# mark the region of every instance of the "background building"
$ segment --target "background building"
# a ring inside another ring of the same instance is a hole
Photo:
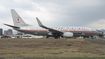
[[[3,30],[4,29],[0,28],[0,35],[3,35]]]
[[[6,30],[4,30],[4,35],[8,35],[8,31]]]
[[[8,29],[8,35],[12,35],[13,33],[12,29]]]
[[[13,35],[13,30],[11,29],[7,29],[9,30],[4,30],[4,35]]]

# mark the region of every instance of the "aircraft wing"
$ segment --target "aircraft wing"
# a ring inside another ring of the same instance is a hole
[[[43,25],[37,17],[36,18],[38,23],[40,27],[44,28],[49,30],[50,32],[59,34],[63,34],[63,32],[61,32],[61,31],[50,28]]]
[[[13,28],[21,28],[19,27],[7,24],[3,24],[5,25]]]

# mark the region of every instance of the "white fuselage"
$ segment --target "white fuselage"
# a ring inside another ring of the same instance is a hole
[[[73,33],[73,36],[91,36],[98,35],[100,33],[97,29],[85,27],[50,27],[50,28],[63,32],[68,32]],[[27,27],[21,27],[19,31],[30,34],[37,35],[52,35],[49,31],[45,29],[40,27],[41,28],[37,27],[30,27],[35,29],[31,29]]]

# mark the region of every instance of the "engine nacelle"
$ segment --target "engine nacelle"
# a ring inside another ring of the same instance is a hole
[[[63,37],[73,37],[73,33],[71,32],[64,32]]]

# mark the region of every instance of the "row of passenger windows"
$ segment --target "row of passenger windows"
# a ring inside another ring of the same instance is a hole
[[[82,31],[82,30],[86,31],[90,31],[90,29],[86,28],[62,28],[54,27],[51,29],[60,30],[76,30],[74,31],[78,30]],[[35,28],[37,29],[31,29],[32,30],[47,30],[43,28],[42,29],[40,28],[41,29]],[[31,30],[29,29],[27,29],[27,30]],[[94,31],[96,30],[91,30]]]
[[[61,30],[59,29],[63,30],[65,29],[68,30],[74,30],[78,29],[83,30],[88,30],[85,28],[51,28],[53,29],[57,29]]]
[[[78,30],[82,31],[82,30],[86,31],[90,31],[90,29],[82,28],[61,28],[55,27],[51,29],[60,30],[76,30],[74,31]],[[47,29],[42,28],[41,30],[45,30]],[[94,30],[93,29],[93,31],[94,31]]]
[[[75,30],[79,31],[77,30],[84,31],[97,31],[95,29],[87,28],[59,28],[55,27],[57,28],[53,28],[51,29],[62,30],[74,30],[77,31]]]

